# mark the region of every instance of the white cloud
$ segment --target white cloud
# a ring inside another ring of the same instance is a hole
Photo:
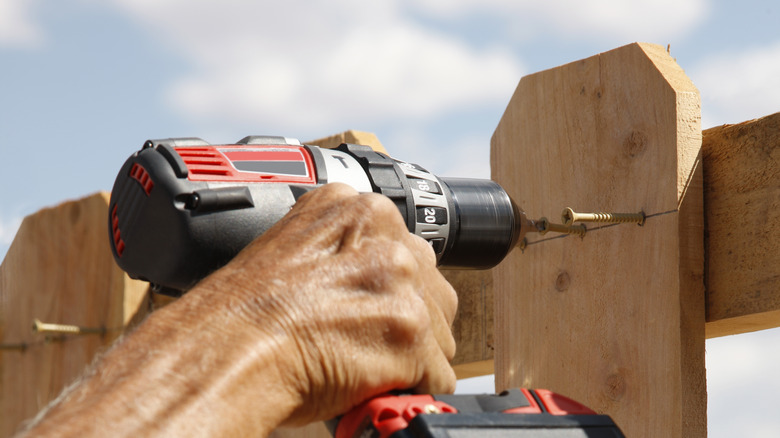
[[[702,102],[703,126],[707,127],[727,123],[737,123],[771,114],[780,111],[780,40],[767,45],[743,48],[738,51],[722,52],[706,58],[689,71],[689,75],[700,91]]]
[[[114,0],[115,4],[134,17],[165,46],[190,60],[196,69],[184,72],[167,91],[168,104],[191,118],[222,124],[265,124],[277,130],[300,132],[303,124],[311,132],[331,131],[334,126],[373,126],[381,120],[427,120],[459,106],[486,106],[504,102],[525,72],[508,39],[476,48],[455,32],[421,24],[414,17],[426,14],[440,21],[468,19],[474,13],[491,18],[506,36],[518,32],[592,40],[614,37],[626,42],[638,40],[666,41],[691,30],[706,14],[707,0],[635,2],[613,0],[540,2],[527,0],[419,0],[366,2],[357,0],[290,0],[285,2],[154,0]]]
[[[23,217],[14,217],[9,219],[0,217],[0,244],[4,244],[8,245],[12,242],[18,229],[21,224]]]
[[[34,8],[38,5],[38,1],[32,0],[0,0],[0,47],[24,48],[37,46],[43,42],[43,34],[37,23],[34,22],[31,16]]]
[[[490,179],[491,174],[490,163],[490,141],[489,137],[490,133],[483,133],[486,135],[482,136],[477,134],[460,136],[457,140],[447,144],[446,157],[443,166],[440,175],[457,177],[470,178]]]
[[[240,120],[263,120],[267,123],[285,123],[284,118],[294,117],[324,126],[331,124],[338,118],[355,120],[428,117],[457,105],[480,104],[505,98],[506,90],[511,90],[521,75],[519,66],[508,55],[500,53],[476,53],[450,40],[414,27],[394,27],[359,36],[343,36],[324,52],[305,60],[284,53],[233,60],[230,64],[213,63],[206,67],[203,76],[186,78],[173,89],[170,99],[183,110],[193,109],[194,114],[203,111]]]
[[[445,0],[410,0],[410,7],[437,17],[460,18],[467,17],[475,13],[504,17],[514,25],[512,34],[523,36],[554,32],[558,35],[592,40],[605,37],[628,41],[668,41],[689,31],[706,17],[709,5],[707,0],[694,0],[681,2],[677,0],[633,1],[613,0],[592,0],[588,1],[574,0],[543,1],[533,0],[461,0],[456,2]]]
[[[523,73],[515,54],[503,48],[474,49],[455,36],[422,27],[403,15],[392,2],[328,1],[297,1],[277,2],[267,5],[238,0],[217,3],[185,2],[178,0],[141,1],[117,0],[119,5],[129,11],[159,36],[161,43],[189,57],[198,68],[195,73],[186,72],[170,90],[167,98],[173,106],[192,117],[255,123],[259,121],[282,130],[293,128],[295,123],[304,123],[311,129],[327,130],[349,121],[350,126],[392,119],[415,119],[431,117],[454,107],[466,105],[477,106],[504,101]]]

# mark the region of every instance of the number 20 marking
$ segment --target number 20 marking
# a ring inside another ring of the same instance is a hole
[[[436,214],[434,209],[432,208],[425,208],[424,210],[425,218],[425,222],[428,223],[435,223],[436,219],[435,214]]]

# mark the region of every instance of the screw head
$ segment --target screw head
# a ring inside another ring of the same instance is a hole
[[[542,217],[538,222],[539,230],[540,234],[545,235],[549,230],[549,226],[550,222],[549,221],[546,217]]]
[[[567,207],[563,210],[562,215],[562,220],[563,224],[569,226],[573,224],[574,220],[575,214],[572,208]]]

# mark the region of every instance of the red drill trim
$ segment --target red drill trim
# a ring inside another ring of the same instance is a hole
[[[118,256],[121,257],[125,248],[125,244],[121,236],[118,224],[117,205],[114,205],[111,214],[111,222],[113,239],[114,247]]]
[[[134,179],[140,183],[146,194],[148,197],[153,188],[154,184],[150,177],[148,173],[140,164],[134,163],[130,171],[130,176]]]

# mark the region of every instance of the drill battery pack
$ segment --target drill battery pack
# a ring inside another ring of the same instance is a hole
[[[467,395],[390,395],[375,398],[354,409],[339,421],[335,433],[335,438],[406,438],[485,437],[494,438],[517,437],[572,438],[620,438],[625,436],[609,416],[599,414],[573,400],[544,389],[531,390],[523,388],[505,391],[499,394]]]

